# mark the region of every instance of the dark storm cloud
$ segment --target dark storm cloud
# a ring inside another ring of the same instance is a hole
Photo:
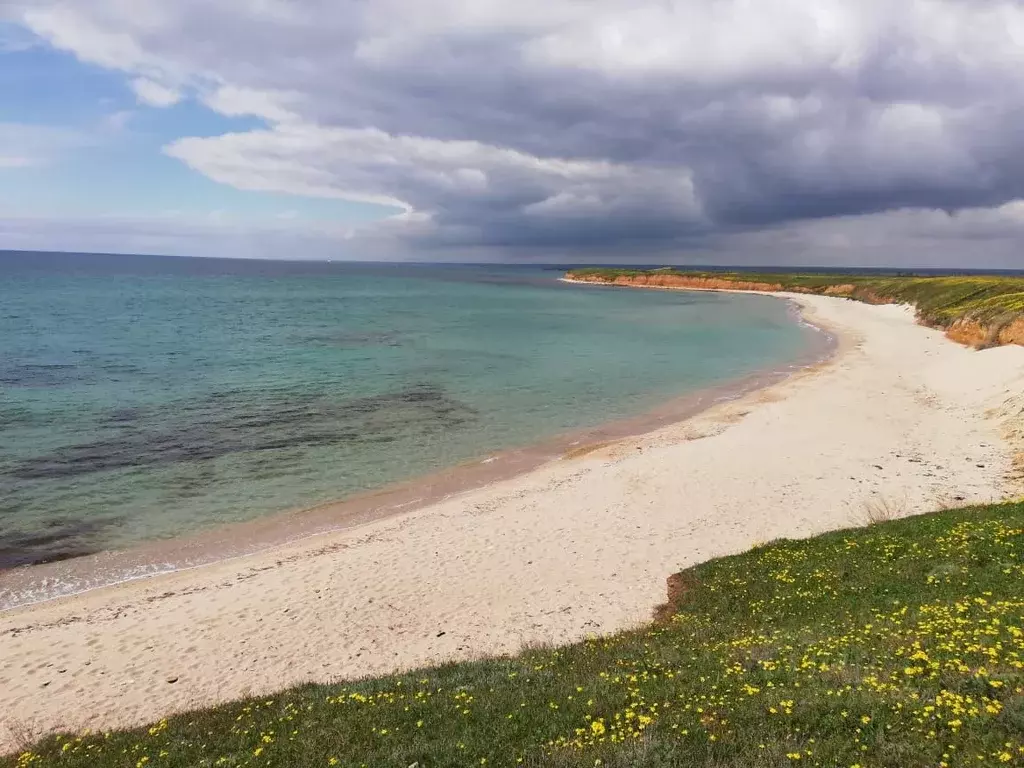
[[[1024,195],[1024,135],[1018,131],[1024,96],[1017,83],[1023,62],[1024,8],[1020,2],[929,0],[914,3],[771,0],[757,4],[730,0],[519,0],[349,0],[226,0],[217,4],[196,0],[82,0],[73,4],[35,0],[18,15],[37,35],[85,60],[127,73],[141,101],[157,106],[192,97],[224,114],[263,117],[266,129],[174,141],[165,151],[213,179],[238,187],[380,202],[406,212],[357,237],[364,247],[442,249],[447,246],[549,250],[682,247],[721,252],[760,233],[766,246],[805,224],[807,243],[823,236],[817,223],[837,219],[844,243],[871,242],[875,232],[915,239],[913,220],[893,229],[893,216],[904,210],[943,211],[952,242],[963,228],[984,231],[986,216],[948,217],[949,212],[994,209],[987,223],[1009,238],[1017,238],[1017,209],[1004,207]]]

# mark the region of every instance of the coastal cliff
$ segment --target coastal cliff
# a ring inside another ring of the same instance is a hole
[[[834,275],[766,274],[683,272],[666,269],[643,271],[620,269],[580,269],[567,272],[566,279],[580,282],[646,288],[777,292],[781,291],[841,297],[873,304],[907,303],[915,306],[920,324],[942,330],[953,341],[979,349],[1003,345],[1024,345],[1024,279],[1015,277],[943,277]]]
[[[1004,324],[993,324],[989,325],[967,318],[956,321],[945,329],[947,337],[966,345],[981,348],[1011,344],[1024,345],[1024,318],[1017,318]]]
[[[598,275],[584,273],[568,272],[566,278],[583,282],[602,283],[638,287],[650,287],[713,290],[737,290],[770,292],[784,290],[782,285],[775,283],[740,281],[732,281],[718,278],[652,273],[631,275],[626,273],[609,278]]]

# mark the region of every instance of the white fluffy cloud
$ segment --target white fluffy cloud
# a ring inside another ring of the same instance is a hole
[[[463,213],[491,212],[492,217],[515,212],[514,226],[558,226],[567,216],[588,219],[633,209],[642,217],[648,205],[673,205],[679,221],[696,222],[702,217],[688,173],[672,170],[668,178],[661,170],[594,160],[543,158],[478,142],[389,135],[377,129],[329,128],[299,123],[280,125],[271,130],[233,134],[212,138],[185,138],[169,146],[166,152],[214,179],[242,189],[273,190],[378,203],[433,217],[441,209],[449,226],[471,227],[475,221]],[[482,242],[498,232],[479,232]],[[496,225],[498,221],[484,218],[478,223]]]
[[[145,78],[136,78],[129,83],[139,102],[153,107],[169,107],[179,102],[183,95],[177,90]]]
[[[852,260],[881,236],[920,248],[937,246],[915,234],[924,221],[960,248],[963,232],[997,231],[1014,243],[1020,228],[1006,226],[1007,213],[1024,194],[1024,141],[1017,124],[1024,96],[1017,84],[1024,61],[1024,4],[1014,0],[916,0],[912,2],[747,0],[279,0],[33,0],[18,16],[32,33],[88,62],[123,72],[142,102],[160,107],[190,97],[225,115],[261,117],[263,129],[212,137],[182,137],[164,150],[208,177],[242,188],[384,203],[405,213],[367,236],[368,241],[387,236],[412,248],[500,248],[510,252],[632,254],[642,262],[653,252],[723,253],[727,243],[766,252],[780,243],[822,244]],[[922,263],[930,254],[900,254],[892,258]]]

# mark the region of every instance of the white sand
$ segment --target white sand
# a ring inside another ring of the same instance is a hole
[[[665,578],[683,567],[779,537],[801,537],[862,522],[865,503],[884,500],[908,515],[956,501],[986,501],[1018,494],[1020,484],[1010,478],[1015,448],[1004,439],[1007,417],[1024,409],[1024,347],[975,352],[948,341],[939,333],[915,325],[909,309],[803,295],[795,298],[812,319],[839,334],[842,348],[833,362],[677,425],[454,498],[414,513],[229,562],[113,587],[0,615],[0,728],[0,747],[53,728],[104,728],[156,719],[174,711],[312,680],[322,681],[481,655],[514,652],[526,643],[569,641],[642,623],[665,595]]]

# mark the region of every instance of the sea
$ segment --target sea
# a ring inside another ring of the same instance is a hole
[[[148,572],[135,559],[132,574],[108,567],[102,579],[27,578],[32,569],[236,526],[290,512],[287,526],[302,528],[302,511],[455,467],[487,462],[500,453],[640,415],[674,398],[721,390],[765,371],[783,372],[807,363],[822,334],[802,322],[788,303],[764,296],[620,289],[566,284],[561,267],[344,263],[0,252],[0,569],[9,579],[0,593],[0,609]],[[165,558],[156,571],[181,565]]]

